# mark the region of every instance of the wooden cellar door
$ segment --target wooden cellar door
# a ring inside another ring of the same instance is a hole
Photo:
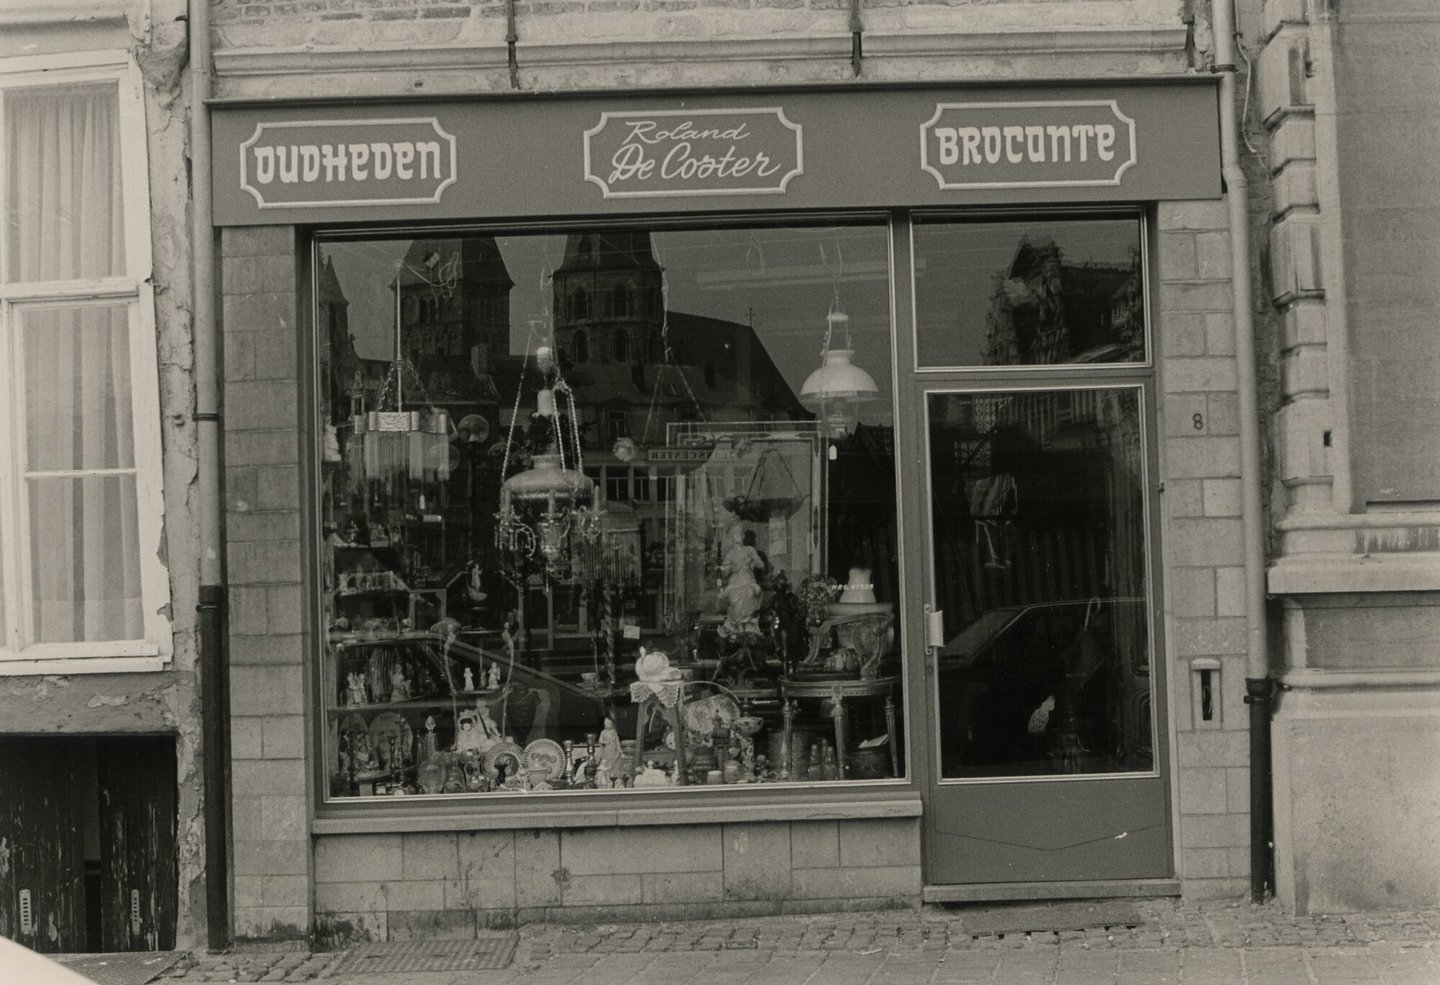
[[[27,737],[0,739],[0,934],[43,954],[86,950],[82,786],[76,759],[63,741]]]
[[[177,819],[175,743],[173,737],[138,737],[101,742],[97,750],[101,852],[101,949],[105,951],[138,951],[174,949],[178,896]]]

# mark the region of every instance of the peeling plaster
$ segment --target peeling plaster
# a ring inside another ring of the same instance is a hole
[[[121,706],[128,703],[128,696],[122,695],[117,696],[96,694],[91,697],[87,703],[87,707],[94,708],[105,706]]]

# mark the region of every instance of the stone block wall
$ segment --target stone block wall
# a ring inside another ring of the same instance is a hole
[[[306,701],[304,659],[307,648],[302,580],[299,377],[301,335],[297,327],[297,261],[293,229],[286,227],[225,229],[221,238],[221,307],[224,341],[225,509],[229,597],[234,901],[233,918],[236,937],[305,937],[310,925],[308,797],[309,774],[305,759]]]
[[[327,945],[359,940],[471,937],[479,930],[538,920],[686,919],[918,905],[921,874],[918,818],[629,827],[537,829],[329,835],[317,839],[315,862],[316,936]]]
[[[1176,824],[1183,892],[1192,897],[1239,895],[1249,886],[1248,719],[1244,703],[1246,668],[1246,608],[1241,498],[1240,445],[1228,210],[1224,200],[1161,203],[1158,209],[1160,406],[1164,437],[1160,447],[1171,708],[1176,746],[1178,809]],[[1200,694],[1202,670],[1208,672],[1213,696],[1207,706]]]

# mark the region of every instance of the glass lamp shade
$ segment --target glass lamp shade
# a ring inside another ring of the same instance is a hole
[[[511,476],[502,483],[502,509],[508,508],[512,500],[546,502],[552,512],[559,504],[575,502],[593,495],[594,483],[580,471],[562,468],[559,454],[539,454],[534,457],[533,467]]]
[[[446,449],[448,445],[448,416],[444,411],[424,413],[417,411],[371,412],[353,417],[354,438],[359,444],[365,477],[383,481],[406,475],[413,480],[435,481],[447,478],[450,471],[450,463]]]
[[[826,349],[822,355],[822,365],[809,375],[802,385],[799,396],[803,405],[816,411],[826,429],[832,433],[843,434],[852,430],[858,417],[858,404],[876,399],[880,393],[872,376],[852,363],[853,349]]]

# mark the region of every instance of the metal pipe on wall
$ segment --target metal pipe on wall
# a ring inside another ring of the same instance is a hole
[[[196,494],[199,518],[200,576],[198,607],[198,664],[202,717],[207,945],[212,951],[227,949],[230,943],[229,821],[230,779],[228,659],[226,625],[226,591],[222,561],[219,377],[214,271],[214,232],[211,219],[210,119],[206,103],[210,95],[209,0],[190,0],[188,7],[189,72],[191,81],[189,135],[191,198],[191,282],[197,459]]]
[[[1223,178],[1226,184],[1232,257],[1232,279],[1240,441],[1243,545],[1246,594],[1246,702],[1249,707],[1251,868],[1251,896],[1257,902],[1268,898],[1273,881],[1273,826],[1270,713],[1274,682],[1270,675],[1267,644],[1264,539],[1258,396],[1253,314],[1248,182],[1239,159],[1236,82],[1234,0],[1213,0],[1212,11],[1216,58],[1211,70],[1220,74],[1220,129]]]

